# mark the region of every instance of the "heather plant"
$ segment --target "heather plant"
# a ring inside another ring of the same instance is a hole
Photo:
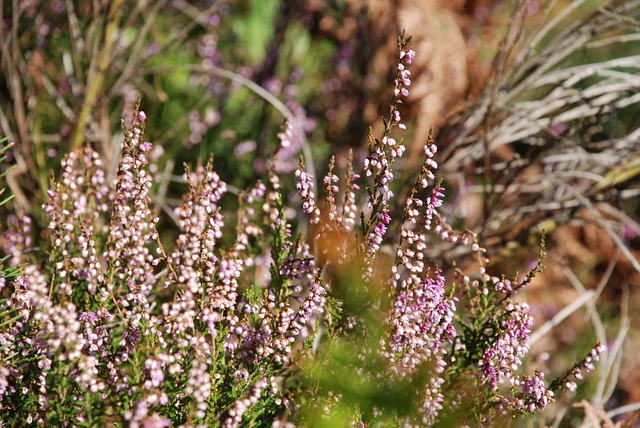
[[[487,274],[487,254],[472,232],[454,230],[442,212],[446,192],[437,176],[436,146],[430,136],[425,136],[424,163],[410,190],[396,188],[396,161],[404,156],[402,106],[411,86],[411,64],[416,54],[402,35],[398,40],[399,55],[382,135],[369,134],[369,148],[361,164],[350,154],[345,161],[332,157],[322,180],[318,183],[302,157],[294,176],[300,207],[285,187],[277,153],[267,161],[267,179],[234,194],[214,168],[213,160],[185,171],[186,193],[174,214],[178,229],[176,242],[168,244],[159,231],[159,217],[150,193],[154,183],[150,162],[153,144],[145,139],[145,124],[154,122],[137,105],[129,123],[122,122],[123,138],[115,182],[110,182],[101,156],[88,145],[63,157],[60,177],[51,179],[43,209],[48,219],[47,243],[36,240],[30,217],[20,213],[9,218],[5,246],[11,271],[1,274],[0,367],[0,419],[7,425],[164,427],[169,426],[418,426],[487,425],[542,411],[563,390],[574,391],[578,379],[593,368],[605,346],[599,343],[563,375],[549,382],[542,371],[523,372],[532,320],[528,305],[517,296],[542,269],[544,239],[537,265],[523,278],[506,274],[498,277]],[[437,264],[428,254],[435,239],[464,249],[474,261],[471,270]],[[285,122],[279,137],[282,152],[289,148],[298,129]],[[228,199],[235,199],[236,215],[227,214]]]

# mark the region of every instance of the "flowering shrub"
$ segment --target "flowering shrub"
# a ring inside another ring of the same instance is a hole
[[[153,145],[144,139],[145,113],[137,107],[131,123],[125,126],[116,183],[109,183],[101,158],[89,146],[65,156],[60,180],[52,180],[44,210],[48,219],[49,244],[38,259],[30,249],[35,245],[29,217],[11,217],[5,246],[15,273],[0,275],[2,306],[0,325],[0,419],[7,425],[85,426],[126,425],[133,427],[194,426],[368,426],[489,425],[505,416],[529,414],[545,408],[560,390],[570,390],[605,349],[600,343],[564,376],[546,384],[542,371],[527,375],[520,373],[532,322],[528,306],[514,297],[542,268],[543,245],[538,263],[523,281],[487,275],[485,252],[473,233],[452,228],[440,211],[445,192],[435,174],[437,148],[429,136],[424,149],[425,161],[411,190],[395,188],[395,162],[406,150],[393,131],[405,128],[399,109],[411,86],[410,67],[415,54],[403,35],[398,41],[400,55],[383,136],[369,136],[369,148],[360,176],[351,155],[341,180],[333,157],[322,181],[324,198],[318,199],[315,178],[301,160],[294,179],[307,221],[291,222],[274,159],[267,180],[237,194],[237,218],[223,214],[223,199],[230,197],[226,183],[214,170],[212,161],[185,173],[189,189],[176,213],[179,235],[173,246],[163,241],[150,195],[153,184],[148,155]],[[468,275],[456,267],[450,275],[428,258],[429,243],[436,238],[465,249],[476,258],[477,272]],[[280,137],[284,146],[294,131],[285,125]]]

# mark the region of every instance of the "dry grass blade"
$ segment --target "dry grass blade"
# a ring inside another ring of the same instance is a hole
[[[485,183],[474,190],[484,195],[485,204],[481,235],[487,237],[504,235],[503,225],[525,222],[525,215],[538,214],[538,218],[529,222],[528,228],[547,218],[568,219],[587,201],[591,203],[637,197],[637,192],[627,192],[638,174],[634,155],[640,151],[640,127],[616,128],[615,117],[619,114],[634,114],[640,103],[640,55],[607,56],[598,50],[606,45],[608,52],[621,47],[625,53],[633,53],[634,46],[624,44],[637,40],[640,12],[640,0],[622,2],[609,1],[585,17],[583,9],[589,6],[583,1],[575,1],[532,34],[524,34],[511,49],[517,53],[502,52],[505,58],[513,57],[503,73],[496,75],[476,104],[458,124],[455,131],[445,131],[441,137],[448,142],[443,152],[443,167],[449,174],[449,181],[459,180],[472,169]],[[589,64],[579,64],[586,57],[594,59]]]
[[[582,401],[573,405],[573,407],[583,409],[586,419],[580,426],[580,428],[598,428],[602,427],[609,428],[620,428],[622,425],[619,423],[614,423],[607,415],[604,411],[593,406],[585,400]]]

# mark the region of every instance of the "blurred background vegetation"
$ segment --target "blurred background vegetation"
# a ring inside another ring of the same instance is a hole
[[[579,392],[595,406],[611,408],[640,401],[639,321],[630,315],[638,308],[640,280],[639,244],[640,132],[638,126],[640,75],[639,1],[369,0],[197,0],[92,0],[0,1],[0,134],[14,144],[5,164],[16,166],[5,179],[14,200],[0,205],[0,213],[17,212],[30,214],[42,239],[46,239],[42,209],[50,176],[57,173],[61,157],[87,143],[100,151],[113,175],[121,141],[120,120],[129,121],[138,96],[148,117],[145,138],[154,143],[155,204],[164,220],[169,243],[173,212],[183,189],[183,161],[191,165],[214,154],[217,172],[234,189],[243,189],[266,177],[266,162],[276,151],[285,116],[293,120],[294,145],[278,154],[277,170],[291,173],[302,150],[321,176],[331,152],[340,155],[353,148],[357,160],[365,153],[369,126],[379,130],[396,61],[395,38],[404,29],[415,37],[412,46],[419,54],[413,72],[412,95],[402,111],[409,129],[405,137],[411,152],[401,169],[401,179],[411,180],[428,130],[433,127],[440,150],[440,161],[451,204],[446,214],[456,225],[476,231],[495,259],[494,272],[523,272],[535,257],[537,237],[542,228],[549,232],[547,270],[528,291],[538,326],[553,327],[536,343],[534,367],[547,365],[546,356],[568,348],[566,361],[573,361],[593,343],[594,337],[626,351],[612,353],[596,383]],[[430,254],[446,266],[464,258],[436,244]],[[550,370],[562,372],[562,361]]]

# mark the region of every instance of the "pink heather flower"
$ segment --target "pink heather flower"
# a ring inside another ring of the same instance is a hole
[[[387,231],[387,227],[391,220],[389,210],[385,209],[381,212],[376,215],[377,221],[375,222],[373,227],[367,236],[365,241],[367,250],[367,254],[372,257],[377,253]]]
[[[494,283],[494,289],[499,292],[507,293],[507,294],[512,292],[513,290],[511,282],[509,279],[506,279],[492,278],[492,282]],[[472,249],[473,251],[477,251],[477,249],[475,249],[477,245],[478,244],[473,244],[475,245]]]
[[[97,253],[95,235],[101,226],[96,220],[108,210],[109,188],[106,183],[106,173],[98,154],[87,146],[84,150],[70,153],[62,161],[63,172],[61,182],[52,181],[51,188],[47,191],[49,198],[43,207],[47,216],[53,245],[66,262],[58,261],[56,265],[65,279],[60,281],[59,291],[70,294],[72,289],[69,284],[77,280],[86,281],[89,292],[93,294],[100,290],[106,292],[99,284],[103,279],[103,266],[102,255]],[[70,257],[77,254],[81,257]]]
[[[237,400],[227,412],[228,416],[222,425],[223,428],[237,428],[242,421],[244,415],[248,409],[259,401],[263,391],[268,385],[268,378],[263,378],[252,386],[249,396]]]
[[[410,86],[412,81],[408,78],[411,74],[411,72],[407,69],[402,68],[404,69],[400,70],[398,74],[404,86]]]
[[[409,94],[408,88],[411,84],[409,77],[412,73],[404,66],[411,64],[415,55],[415,51],[411,50],[402,50],[400,53],[400,63],[397,64],[397,69],[396,78],[394,81],[394,86],[393,93],[394,97],[402,96],[406,98]],[[395,111],[393,112],[393,122],[399,124],[399,114],[396,118]]]
[[[310,327],[324,310],[325,296],[325,289],[317,278],[318,270],[315,265],[308,245],[303,244],[290,251],[290,256],[285,259],[279,272],[281,276],[293,279],[293,286],[288,289],[284,299],[277,299],[275,294],[271,292],[257,304],[246,304],[244,308],[245,313],[256,314],[261,321],[259,326],[254,327],[243,321],[242,328],[246,332],[242,336],[238,335],[239,351],[243,358],[257,364],[270,356],[276,363],[288,363],[293,344],[307,338],[312,330]]]
[[[357,190],[358,186],[350,181],[360,177],[356,174],[353,174],[347,183],[347,188],[345,192],[345,199],[342,210],[341,222],[346,231],[352,230],[355,225],[357,212],[357,206],[355,202],[355,194],[353,190]]]
[[[22,263],[29,263],[25,255],[25,251],[33,246],[32,226],[31,228],[32,221],[30,217],[23,215],[18,216],[10,215],[7,220],[9,230],[5,234],[5,238],[7,242],[5,245],[5,251],[12,256],[9,260],[10,266],[18,266]],[[46,205],[43,207],[48,214]],[[58,198],[57,194],[55,197]]]
[[[171,426],[171,421],[167,419],[163,418],[156,414],[148,415],[149,407],[156,405],[166,405],[168,401],[166,394],[150,393],[142,398],[135,406],[132,410],[127,411],[124,416],[129,422],[129,427],[133,428],[160,427]]]
[[[400,52],[400,59],[406,64],[411,64],[415,57],[416,53],[415,51],[411,49],[407,49]]]
[[[433,158],[434,158],[437,152],[437,146],[434,144],[426,144],[424,148],[424,152],[426,156],[423,167],[423,175],[429,180],[435,180],[435,174],[434,176],[435,171],[438,167],[438,165]]]
[[[512,400],[511,407],[517,410],[523,410],[531,413],[537,410],[541,410],[554,401],[554,392],[546,389],[544,382],[544,373],[536,372],[533,376],[525,376],[523,380],[520,381],[521,394],[517,394],[515,398]]]
[[[307,295],[301,305],[295,317],[292,322],[290,331],[288,333],[293,337],[299,337],[303,339],[307,338],[309,336],[309,332],[304,330],[319,315],[324,312],[325,298],[326,290],[320,282],[315,279],[311,281]]]
[[[141,428],[160,428],[171,427],[172,424],[170,418],[164,418],[155,413],[145,417],[139,421]]]
[[[297,118],[287,118],[281,130],[278,134],[278,137],[280,144],[274,156],[274,167],[276,172],[285,173],[293,171],[297,167],[296,155],[303,148],[303,140],[298,136],[294,127],[301,120]]]
[[[105,325],[113,321],[114,317],[106,308],[102,308],[96,312],[85,312],[79,316],[79,321],[84,322],[84,332],[79,335],[83,339],[85,350],[90,355],[97,355],[103,358],[108,358],[108,344],[110,343],[109,332]]]
[[[192,395],[195,402],[196,411],[194,415],[198,418],[204,418],[207,412],[208,406],[207,400],[211,394],[211,380],[209,372],[210,368],[205,355],[201,355],[193,359],[187,382],[188,382],[185,393]],[[198,353],[205,354],[210,353],[207,343],[201,335],[192,344],[201,346],[194,346]]]
[[[587,355],[583,360],[578,363],[569,371],[565,377],[565,379],[572,377],[579,380],[583,379],[585,373],[595,370],[594,361],[598,361],[602,353],[606,351],[606,346],[598,341],[595,346]],[[566,385],[567,389],[574,391],[576,387],[575,383],[567,380]]]
[[[140,144],[139,148],[141,152],[148,152],[152,150],[152,143],[151,143],[147,141]]]
[[[492,346],[485,349],[482,358],[478,363],[480,370],[478,374],[484,383],[488,384],[493,390],[497,389],[499,384],[505,379],[509,380],[512,385],[518,380],[515,371],[521,364],[521,358],[525,356],[529,349],[527,342],[531,326],[533,322],[528,314],[529,306],[524,303],[511,304],[507,306],[504,319],[501,324],[501,334]]]
[[[6,393],[9,388],[9,382],[8,378],[9,378],[11,374],[11,370],[7,367],[3,366],[0,366],[0,402],[2,402]]]
[[[233,151],[235,158],[241,158],[246,155],[253,152],[257,149],[257,145],[255,141],[251,140],[245,140],[235,145]]]
[[[182,348],[193,345],[193,341],[201,341],[200,335],[194,333],[196,320],[201,320],[206,324],[211,335],[216,336],[218,323],[226,319],[218,305],[225,308],[235,305],[236,295],[235,269],[226,267],[234,261],[220,260],[214,253],[217,240],[222,236],[223,219],[218,210],[218,202],[226,191],[226,185],[213,170],[213,166],[211,162],[193,172],[187,171],[187,178],[190,189],[176,213],[182,230],[171,258],[175,276],[172,278],[180,292],[174,301],[162,305],[162,310],[165,317],[164,329],[177,338],[177,347]]]
[[[455,330],[452,324],[455,310],[455,303],[447,299],[445,292],[444,278],[438,269],[432,276],[420,280],[415,273],[409,274],[397,294],[391,319],[393,331],[390,341],[390,346],[394,356],[398,363],[397,368],[398,372],[409,375],[426,360],[434,359],[438,373],[444,369],[445,364],[442,358],[445,352],[444,347],[446,343],[451,343],[455,334]]]
[[[423,224],[426,230],[431,230],[432,222],[434,218],[437,214],[437,208],[443,204],[444,190],[441,186],[437,186],[433,188],[431,195],[427,198],[426,203],[426,210]]]
[[[336,184],[339,180],[338,176],[333,173],[333,171],[335,164],[335,157],[332,157],[329,166],[329,170],[323,181],[325,188],[326,195],[325,200],[328,206],[328,214],[329,220],[334,221],[338,221],[338,216],[336,204],[335,199],[335,194],[339,193],[339,189]]]
[[[246,266],[254,266],[256,257],[246,253],[249,245],[251,236],[260,237],[262,233],[262,229],[260,225],[264,218],[258,216],[257,212],[253,205],[260,201],[266,213],[269,213],[269,204],[264,200],[267,192],[266,186],[259,180],[255,186],[245,193],[239,194],[239,205],[237,219],[238,223],[236,227],[236,238],[232,252],[235,257],[243,258]],[[219,235],[222,236],[222,230]]]
[[[295,175],[296,177],[296,187],[299,194],[303,201],[303,211],[311,216],[310,221],[312,224],[316,224],[320,222],[320,211],[316,204],[315,197],[313,190],[313,177],[304,170],[304,164],[301,159],[298,170],[297,168]]]
[[[156,282],[155,275],[155,267],[161,262],[161,257],[151,251],[151,244],[159,242],[155,226],[159,219],[150,211],[151,199],[149,192],[152,186],[152,178],[146,167],[148,162],[146,157],[139,148],[143,125],[134,120],[130,128],[125,130],[125,140],[122,147],[111,222],[109,230],[108,255],[110,267],[118,279],[126,283],[129,292],[119,297],[125,307],[130,307],[127,312],[148,314],[149,304],[147,298]]]
[[[424,279],[424,265],[417,269],[412,269],[414,263],[420,264],[419,256],[408,248],[404,249],[403,265],[409,272],[398,287],[392,314],[389,321],[392,333],[388,341],[389,350],[387,356],[393,364],[393,369],[396,374],[404,378],[411,378],[425,363],[430,362],[436,368],[425,386],[421,409],[422,421],[425,425],[430,425],[435,419],[441,409],[444,398],[440,389],[444,382],[440,374],[445,370],[446,362],[444,358],[447,345],[453,342],[456,333],[453,323],[454,314],[456,309],[455,302],[446,297],[444,278],[438,269]],[[399,279],[399,273],[394,279]]]
[[[152,357],[146,360],[144,366],[147,373],[147,379],[143,385],[145,389],[150,390],[157,388],[164,382],[165,376],[166,366],[166,362],[162,358]]]

